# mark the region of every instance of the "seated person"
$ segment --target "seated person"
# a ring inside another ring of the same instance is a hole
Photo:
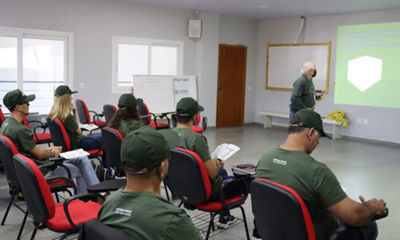
[[[263,155],[256,167],[256,177],[264,178],[289,187],[295,190],[304,200],[310,213],[316,234],[316,239],[321,240],[329,239],[338,227],[343,227],[345,222],[348,225],[361,227],[366,239],[376,239],[377,233],[377,228],[376,223],[372,220],[374,216],[382,214],[386,209],[386,203],[382,200],[371,199],[367,201],[360,195],[361,204],[349,198],[343,190],[334,173],[323,163],[319,162],[312,157],[310,155],[319,143],[320,136],[327,136],[323,130],[322,120],[319,114],[311,110],[302,109],[296,113],[290,123],[289,128],[289,134],[285,143]],[[253,236],[258,234],[253,232]]]
[[[49,148],[47,147],[37,147],[33,137],[33,133],[31,129],[27,127],[22,123],[23,117],[29,113],[29,102],[35,100],[35,95],[26,95],[17,89],[7,93],[3,100],[5,106],[9,109],[11,116],[5,120],[0,130],[0,134],[8,137],[15,145],[20,153],[32,159],[36,164],[40,165],[49,162],[48,158],[57,156],[61,151],[61,147],[54,146]],[[73,178],[76,178],[78,194],[86,192],[87,186],[90,186],[99,183],[90,161],[87,157],[80,157],[75,159],[65,160],[63,163],[70,171]],[[58,167],[50,172],[44,172],[45,177],[58,176],[68,177],[65,169],[61,167]]]
[[[132,239],[138,240],[147,239],[145,240],[160,239],[166,240],[193,239],[202,239],[199,233],[184,210],[172,204],[160,196],[160,185],[168,171],[168,166],[169,148],[163,136],[151,127],[143,127],[128,134],[122,143],[121,150],[121,161],[127,177],[127,183],[125,187],[114,192],[108,197],[100,210],[98,215],[100,221],[109,226],[122,231]]]
[[[138,112],[137,105],[138,101],[133,94],[122,94],[119,99],[118,104],[118,111],[114,115],[110,123],[109,127],[118,130],[124,137],[130,132],[138,129],[143,126]]]
[[[223,179],[232,178],[232,176],[228,176],[226,170],[223,169],[224,163],[218,158],[211,159],[208,145],[206,137],[204,135],[191,131],[193,124],[196,120],[198,112],[205,110],[197,101],[189,97],[187,98],[183,98],[178,102],[176,107],[177,127],[172,129],[174,131],[179,135],[180,141],[179,146],[197,153],[204,163],[207,170],[212,188],[212,192],[209,200],[216,201],[221,201],[220,196],[221,186]],[[226,198],[230,198],[241,195],[245,190],[245,186],[236,183],[231,185],[227,184],[226,188],[222,189]],[[221,228],[226,228],[234,222],[235,218],[230,215],[229,211],[221,211],[217,226]]]
[[[54,103],[52,107],[49,115],[59,118],[63,124],[71,143],[71,148],[74,149],[82,148],[86,150],[98,149],[100,147],[104,151],[102,136],[101,134],[90,135],[90,137],[97,139],[97,141],[89,138],[80,141],[81,138],[83,138],[82,131],[78,124],[79,123],[77,111],[75,107],[72,103],[72,94],[77,93],[77,91],[72,91],[67,85],[61,85],[56,88],[54,95],[55,96]],[[103,166],[108,169],[108,162],[104,159],[106,155],[103,155]]]

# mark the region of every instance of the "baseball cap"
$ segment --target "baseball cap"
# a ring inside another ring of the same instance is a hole
[[[30,102],[34,100],[35,99],[35,95],[34,94],[30,95],[26,95],[21,91],[18,89],[16,89],[9,92],[4,96],[3,101],[4,105],[11,111],[11,109],[18,105]]]
[[[193,115],[198,113],[199,112],[204,110],[204,109],[201,105],[200,106],[196,100],[190,97],[185,97],[187,98],[182,98],[177,104],[176,108],[176,112],[181,115]]]
[[[73,91],[66,85],[61,85],[57,87],[55,91],[55,96],[62,96],[66,94],[73,94],[79,92],[77,91]]]
[[[132,94],[122,94],[119,99],[118,103],[118,107],[121,108],[125,108],[130,105],[133,104],[140,103],[141,101],[141,99],[136,99],[134,95]]]
[[[321,115],[316,112],[312,110],[307,109],[303,109],[298,111],[297,111],[295,115],[291,121],[290,122],[289,126],[303,127],[308,128],[312,128],[316,129],[320,131],[322,137],[330,137],[324,132],[323,127]]]
[[[128,134],[124,139],[121,146],[121,161],[124,167],[124,170],[129,173],[134,175],[138,175],[145,174],[156,167],[169,156],[169,147],[164,137],[153,128],[149,126],[146,126],[139,129]]]

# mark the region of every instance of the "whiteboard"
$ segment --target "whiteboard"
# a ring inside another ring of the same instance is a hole
[[[330,52],[331,48],[331,42],[327,43],[319,43],[297,44],[268,44],[267,49],[267,63],[266,86],[267,89],[292,90],[293,84],[296,79],[301,76],[300,70],[305,62],[310,61],[316,65],[317,70],[317,74],[313,81],[316,90],[327,92],[329,91]]]
[[[142,98],[147,105],[151,113],[157,113],[174,112],[176,108],[176,104],[181,98],[186,97],[191,97],[197,100],[197,85],[195,76],[167,76],[137,75],[133,75],[133,93],[136,98]]]
[[[173,81],[173,76],[159,76],[137,75],[133,75],[133,92],[136,98],[142,98],[152,113],[156,113],[169,112],[175,111],[174,96]]]

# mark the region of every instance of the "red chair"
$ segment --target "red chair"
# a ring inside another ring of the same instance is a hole
[[[35,228],[30,239],[34,239],[37,230],[47,228],[53,231],[65,233],[62,238],[72,233],[77,232],[83,223],[92,219],[97,219],[97,214],[101,206],[101,205],[93,201],[93,196],[89,195],[77,195],[68,199],[64,202],[60,203],[54,203],[49,186],[37,165],[30,159],[20,154],[14,155],[15,166],[19,173],[18,175],[18,179],[24,192],[28,210],[25,215],[25,219],[28,215],[28,214],[32,216]]]
[[[61,120],[56,117],[49,117],[48,120],[48,125],[53,141],[54,146],[61,146],[62,148],[62,152],[68,151],[72,150],[72,148],[70,140],[68,135]],[[86,138],[90,138],[92,139],[98,143],[98,148],[86,151],[90,154],[89,158],[94,158],[99,157],[103,155],[103,151],[101,149],[101,144],[98,140],[94,138],[89,136],[85,136],[85,137],[80,140],[82,140]]]
[[[192,151],[180,148],[175,148],[171,150],[171,157],[169,161],[169,170],[166,179],[167,186],[168,186],[176,197],[180,198],[185,207],[191,210],[196,209],[210,213],[210,219],[206,235],[206,239],[208,239],[211,229],[214,225],[214,219],[220,212],[237,208],[241,209],[247,239],[250,239],[248,229],[245,212],[242,206],[247,198],[247,192],[241,195],[227,199],[226,200],[221,190],[222,201],[209,201],[211,193],[211,186],[208,174],[205,165],[198,155]],[[224,181],[223,185],[228,182]]]
[[[113,105],[109,104],[105,104],[103,107],[103,111],[105,119],[107,125],[109,125],[112,119],[112,118],[117,111],[118,111],[117,107],[116,107]]]
[[[144,102],[139,102],[141,103],[137,103],[138,108],[141,119],[144,125],[149,125],[158,130],[161,129],[166,129],[170,128],[170,122],[169,118],[165,115],[159,116],[159,117],[155,115],[156,114],[150,112],[147,106]],[[157,121],[157,117],[159,119],[161,119],[165,117],[167,119],[168,123],[165,123]],[[153,119],[152,117],[153,115]]]
[[[31,120],[29,122],[25,115],[23,118],[23,124],[29,128],[33,130],[34,136],[34,140],[36,144],[38,144],[47,143],[49,147],[51,142],[52,144],[52,140],[51,135],[52,134],[45,132],[47,128],[47,125],[42,123],[41,121]],[[37,125],[36,127],[32,128],[33,127],[29,124],[32,123],[36,123]],[[37,133],[37,129],[41,127],[42,131],[43,132]]]
[[[300,195],[290,187],[261,178],[257,178],[251,182],[250,187],[252,207],[255,218],[257,230],[262,239],[299,240],[315,240],[316,238],[312,220],[306,205]],[[363,240],[364,236],[358,227],[349,227],[351,226],[335,231],[330,238],[337,240],[346,239]],[[387,216],[388,212],[377,216],[373,219],[379,219]]]
[[[77,99],[75,103],[76,103],[76,107],[78,114],[79,120],[81,124],[93,124],[98,126],[99,127],[104,127],[106,126],[106,122],[105,121],[101,121],[99,120],[102,115],[103,117],[103,114],[99,114],[94,111],[89,111],[84,101],[80,99]],[[91,120],[90,115],[90,113],[93,113],[93,120]]]
[[[13,156],[19,153],[17,149],[10,139],[5,136],[0,135],[0,157],[4,164],[4,168],[5,172],[8,182],[10,188],[11,198],[8,205],[2,220],[1,225],[4,225],[11,207],[13,205],[25,214],[27,212],[14,202],[16,196],[22,189],[17,177],[17,173],[18,174],[14,165]],[[65,168],[68,174],[69,178],[59,177],[52,177],[47,179],[47,183],[49,184],[51,192],[55,193],[56,198],[59,203],[58,195],[57,192],[66,191],[72,196],[72,193],[66,188],[71,188],[74,190],[74,194],[76,194],[76,187],[71,177],[70,171],[65,166],[61,165],[60,166]],[[40,167],[48,167],[52,166],[47,164]],[[25,218],[22,224],[24,224],[26,219]],[[56,167],[57,164],[51,164]],[[21,234],[23,226],[20,230]]]
[[[197,114],[197,118],[195,123],[194,123],[192,127],[192,131],[199,133],[201,133],[205,131],[207,127],[207,117],[203,117],[202,120],[202,125],[201,127],[197,125],[200,123],[201,116],[199,115],[201,114]]]
[[[316,240],[314,229],[310,215],[306,206],[302,198],[292,189],[288,187],[259,177],[251,182],[250,187],[252,207],[256,222],[257,229],[262,239],[274,239],[287,240],[291,239],[302,240]]]

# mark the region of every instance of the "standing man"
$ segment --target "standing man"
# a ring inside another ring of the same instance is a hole
[[[372,199],[367,201],[360,195],[360,203],[349,198],[343,190],[334,173],[324,164],[314,159],[310,155],[319,143],[320,136],[327,136],[323,130],[322,121],[320,115],[312,110],[303,109],[297,112],[291,121],[289,127],[289,134],[285,143],[263,155],[256,167],[256,177],[263,178],[289,187],[295,190],[302,198],[305,202],[311,216],[317,240],[328,240],[338,227],[342,227],[346,224],[353,226],[361,227],[366,240],[376,239],[377,233],[377,228],[376,224],[373,220],[376,215],[380,215],[387,210],[386,204],[383,200]]]
[[[151,127],[146,126],[129,133],[123,141],[121,148],[121,160],[127,179],[127,183],[125,187],[114,192],[108,197],[100,210],[98,215],[101,222],[111,227],[122,231],[132,239],[139,240],[151,240],[155,239],[172,240],[183,240],[188,239],[195,240],[199,240],[203,239],[184,210],[179,208],[160,196],[160,185],[168,172],[168,167],[169,147],[163,136]]]
[[[316,76],[316,65],[311,62],[305,62],[301,70],[301,76],[294,82],[293,87],[292,93],[290,101],[290,114],[289,119],[292,119],[296,112],[302,109],[312,109],[315,104],[315,90],[314,85],[311,79]]]

